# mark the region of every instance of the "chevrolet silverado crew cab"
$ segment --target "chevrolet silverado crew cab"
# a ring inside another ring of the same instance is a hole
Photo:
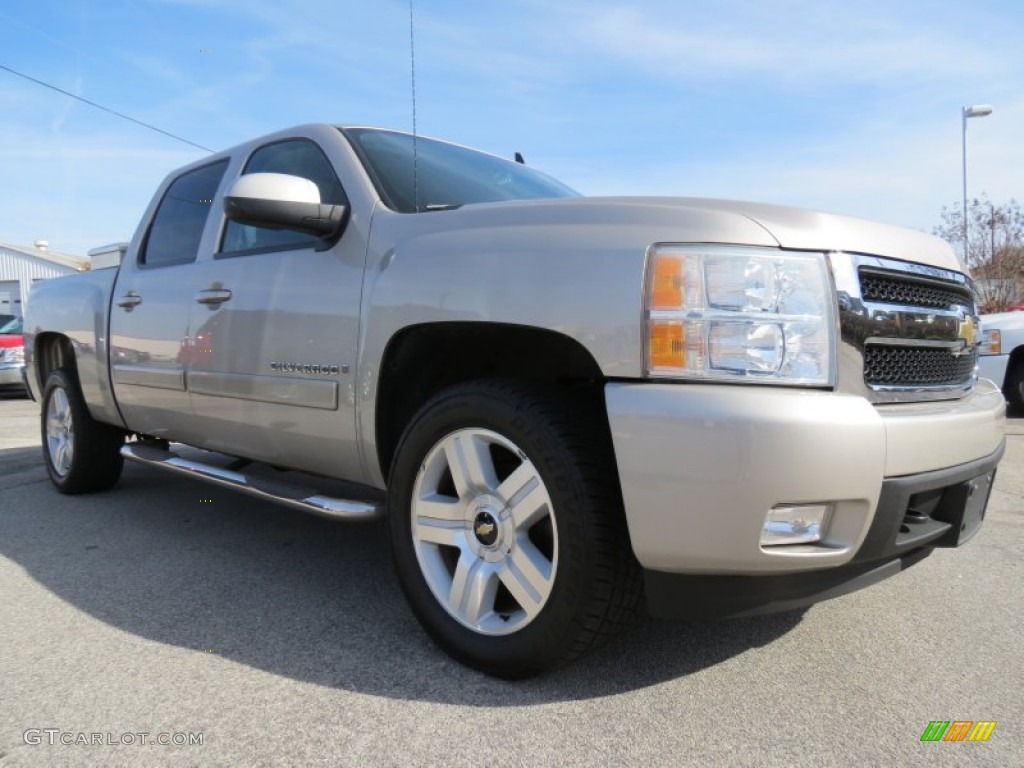
[[[454,658],[494,675],[519,678],[565,663],[625,624],[643,603],[656,616],[729,616],[796,608],[877,582],[941,548],[962,545],[980,528],[1003,443],[1003,395],[976,374],[977,322],[971,282],[947,244],[929,235],[841,216],[765,205],[700,199],[584,197],[532,168],[440,141],[381,129],[309,124],[242,144],[173,172],[157,190],[130,243],[84,274],[39,283],[31,294],[25,331],[28,382],[41,407],[43,455],[52,482],[63,494],[104,490],[117,482],[124,459],[206,480],[342,520],[385,519],[400,584],[425,631]]]

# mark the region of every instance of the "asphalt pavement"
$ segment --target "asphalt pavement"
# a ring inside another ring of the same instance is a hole
[[[1024,766],[1024,581],[1024,421],[1009,422],[1007,449],[982,531],[961,550],[941,550],[896,578],[799,613],[713,623],[644,620],[629,634],[556,674],[520,683],[500,682],[457,665],[431,644],[404,603],[391,567],[383,525],[344,524],[316,518],[153,469],[129,465],[115,490],[90,496],[62,497],[49,485],[40,458],[37,404],[15,398],[0,399],[0,766],[80,765],[585,766]],[[988,742],[921,742],[923,731],[932,720],[996,721]]]

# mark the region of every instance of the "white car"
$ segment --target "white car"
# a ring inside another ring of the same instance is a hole
[[[1016,410],[1024,410],[1024,312],[1018,311],[981,316],[982,336],[982,343],[979,350],[979,376],[993,380],[1002,390],[1010,406]]]

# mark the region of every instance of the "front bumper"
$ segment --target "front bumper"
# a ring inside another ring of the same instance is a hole
[[[997,464],[1003,453],[1002,445],[992,456],[954,468],[884,481],[877,510],[865,540],[850,563],[843,566],[809,572],[753,576],[745,575],[689,575],[644,569],[648,610],[654,616],[696,618],[749,616],[799,608],[855,591],[897,574],[929,555],[937,547],[955,547],[967,542],[978,530],[985,514]]]
[[[648,577],[648,589],[672,575],[754,578],[781,575],[794,582],[864,579],[876,566],[893,573],[893,561],[940,542],[948,528],[930,527],[926,535],[895,539],[911,501],[932,504],[933,491],[989,476],[1002,454],[1005,405],[1001,393],[992,383],[981,380],[971,396],[944,402],[875,406],[854,395],[776,388],[614,382],[606,387],[606,399],[632,547],[642,567],[656,575]],[[778,504],[831,504],[831,516],[822,541],[815,544],[764,548],[759,543],[766,512]],[[786,594],[772,601],[805,597]],[[821,593],[840,585],[827,583]]]

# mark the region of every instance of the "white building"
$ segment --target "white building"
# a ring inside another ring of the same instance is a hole
[[[37,280],[60,276],[87,270],[90,266],[87,258],[54,252],[49,249],[47,240],[38,240],[31,246],[20,246],[0,243],[0,315],[8,315],[23,316],[31,286]]]

